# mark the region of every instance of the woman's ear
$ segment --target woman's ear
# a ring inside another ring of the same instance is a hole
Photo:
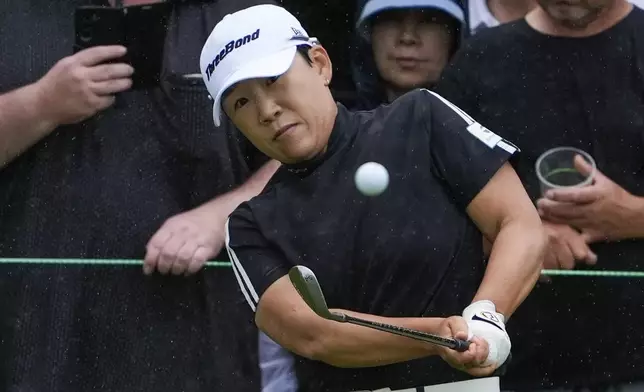
[[[327,87],[329,85],[332,79],[332,63],[329,56],[327,52],[323,47],[319,45],[315,45],[309,50],[308,54],[311,61],[311,65],[321,77]]]

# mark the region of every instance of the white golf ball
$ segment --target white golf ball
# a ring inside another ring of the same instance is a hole
[[[381,194],[387,187],[389,183],[389,174],[386,168],[381,164],[374,162],[367,162],[359,167],[356,172],[354,178],[357,189],[363,194],[367,196],[376,196]]]

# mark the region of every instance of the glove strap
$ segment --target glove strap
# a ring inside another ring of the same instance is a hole
[[[475,320],[489,323],[504,331],[505,331],[505,317],[496,311],[496,308],[493,302],[488,300],[483,300],[472,303],[463,312],[463,317],[467,320]]]

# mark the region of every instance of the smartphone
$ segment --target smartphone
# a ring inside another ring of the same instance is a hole
[[[84,6],[76,9],[75,16],[75,36],[74,51],[75,53],[84,49],[95,46],[112,45],[121,45],[126,46],[126,35],[125,22],[122,9],[117,8],[93,6]]]
[[[126,45],[130,59],[135,71],[134,89],[138,86],[142,88],[159,85],[163,61],[164,50],[169,20],[172,9],[171,1],[163,2],[145,5],[129,6],[123,8],[125,15]]]
[[[171,10],[171,2],[158,2],[160,3],[122,7],[110,7],[86,6],[78,7],[75,12],[75,35],[74,52],[95,46],[112,45],[123,45],[129,50],[124,58],[111,60],[110,62],[124,62],[129,64],[134,68],[133,83],[132,89],[142,89],[154,87],[159,84],[163,58],[163,54],[168,23]]]

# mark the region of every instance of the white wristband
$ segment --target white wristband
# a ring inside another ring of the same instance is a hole
[[[489,354],[483,366],[495,364],[499,368],[507,359],[511,350],[511,341],[505,329],[504,316],[496,311],[495,305],[491,301],[483,300],[470,304],[463,312],[463,317],[466,321],[468,325],[468,334],[470,337],[475,336],[482,338],[488,343],[489,349]]]

